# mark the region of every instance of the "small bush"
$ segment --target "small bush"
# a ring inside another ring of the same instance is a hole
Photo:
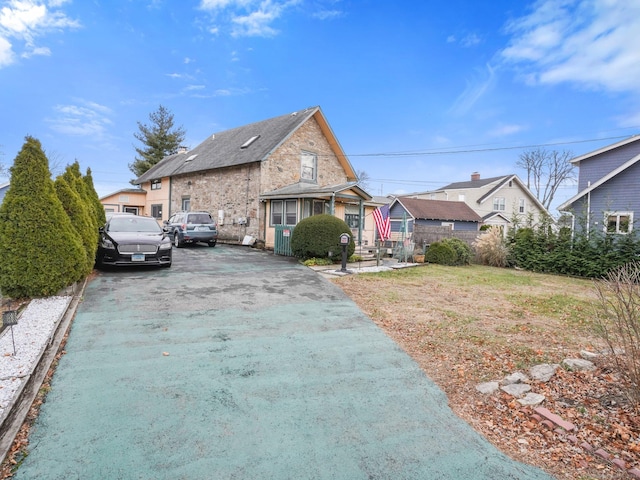
[[[640,262],[633,262],[611,271],[601,280],[596,281],[595,285],[599,300],[599,309],[596,318],[597,332],[607,343],[611,352],[614,356],[618,371],[623,379],[630,400],[636,405],[640,404]]]
[[[452,247],[456,253],[456,259],[454,265],[470,265],[473,253],[471,249],[468,244],[461,240],[457,238],[449,238],[442,240],[442,242]]]
[[[347,248],[347,257],[352,256],[355,250],[355,244],[349,226],[342,220],[329,214],[321,214],[312,216],[301,220],[294,228],[291,238],[291,249],[295,257],[302,259],[319,258],[330,258],[334,261],[340,261],[342,253],[342,248],[339,244],[341,234],[347,233],[352,237]]]
[[[499,227],[493,226],[484,233],[479,236],[473,244],[475,250],[478,263],[491,266],[500,267],[505,267],[508,263],[508,250],[503,238],[502,231]]]
[[[455,265],[457,260],[457,254],[454,248],[450,245],[441,241],[435,242],[430,245],[425,254],[425,262],[446,265]]]

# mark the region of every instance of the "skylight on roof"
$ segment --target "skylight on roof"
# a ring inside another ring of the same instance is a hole
[[[194,154],[185,159],[185,162],[187,162],[191,161],[196,158],[198,154]]]
[[[240,148],[243,149],[247,148],[249,146],[261,136],[259,135],[257,135],[252,137],[243,144]]]

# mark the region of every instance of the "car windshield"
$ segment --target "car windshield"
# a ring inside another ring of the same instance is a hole
[[[112,232],[132,232],[155,233],[159,233],[162,231],[156,220],[152,218],[147,218],[131,216],[123,216],[121,217],[116,217],[111,219],[108,230]]]
[[[190,214],[188,217],[188,223],[195,224],[208,224],[213,223],[211,218],[209,214],[204,213],[202,214]]]

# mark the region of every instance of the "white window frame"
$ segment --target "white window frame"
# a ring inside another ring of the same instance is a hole
[[[621,234],[625,235],[631,233],[633,229],[633,212],[629,211],[613,211],[609,212],[605,212],[603,229],[606,234]],[[620,231],[621,219],[624,217],[628,218],[628,227],[626,231]],[[615,231],[609,229],[610,221],[615,216]]]
[[[272,200],[271,204],[270,226],[280,225],[297,225],[297,200],[293,200]],[[279,221],[274,220],[274,215],[279,215]],[[293,220],[291,223],[288,221]]]
[[[302,181],[313,182],[317,182],[317,156],[315,153],[307,152],[302,151],[301,156],[301,170],[300,177]]]
[[[522,214],[526,213],[526,202],[524,198],[520,198],[519,201],[518,211],[521,215]]]
[[[505,198],[503,197],[494,197],[493,202],[493,211],[505,211],[506,209],[506,205]]]

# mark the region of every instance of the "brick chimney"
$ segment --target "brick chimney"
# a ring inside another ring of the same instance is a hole
[[[476,181],[480,180],[480,173],[476,172],[473,172],[471,175],[471,181]]]

